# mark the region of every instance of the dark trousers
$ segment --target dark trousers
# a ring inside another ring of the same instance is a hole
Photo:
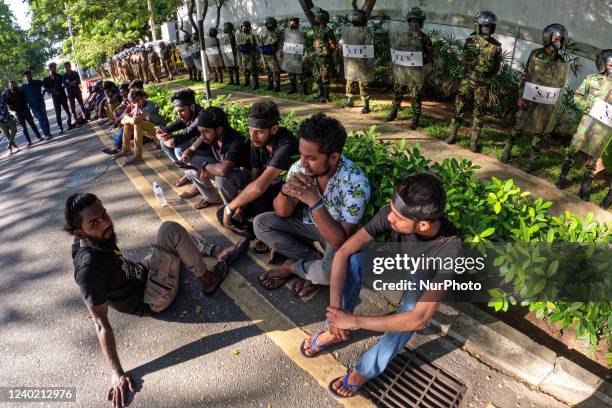
[[[75,99],[77,103],[78,102],[83,118],[83,119],[87,119],[88,115],[88,112],[85,107],[83,100],[82,95],[79,91],[79,93],[71,95],[68,96],[71,111],[75,120],[77,117],[75,103]]]
[[[24,136],[29,143],[31,143],[31,138],[30,140],[29,133],[26,125],[26,121],[28,125],[29,124],[37,138],[42,139],[41,135],[35,123],[32,115],[29,109],[25,109],[27,110],[20,112],[16,112],[17,118],[23,130]]]
[[[60,130],[63,130],[62,117],[62,107],[66,113],[68,117],[67,122],[69,127],[72,122],[72,117],[69,108],[68,104],[68,100],[66,96],[52,96],[52,99],[56,117],[57,123]],[[76,117],[75,120],[76,122]]]

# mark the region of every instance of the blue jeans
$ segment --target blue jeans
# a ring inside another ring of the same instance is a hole
[[[123,127],[119,127],[117,133],[113,133],[113,140],[116,147],[120,148],[122,147],[123,133]]]
[[[40,107],[30,107],[39,124],[44,135],[48,137],[51,136],[50,130],[50,126],[44,105]]]
[[[370,379],[380,375],[385,369],[390,361],[401,351],[412,336],[414,332],[391,332],[384,333],[375,345],[365,353],[361,357],[354,367],[354,370],[360,374]],[[343,310],[352,313],[358,303],[361,286],[361,253],[357,253],[350,256],[347,274],[344,284],[343,292],[342,305]],[[397,312],[405,312],[414,308],[419,297],[418,294],[411,293],[405,296]]]
[[[175,148],[171,148],[166,146],[164,142],[160,142],[161,148],[168,157],[173,161],[177,161],[181,157],[183,152],[191,146],[192,142],[190,141],[186,141],[180,144],[176,145],[175,144]]]

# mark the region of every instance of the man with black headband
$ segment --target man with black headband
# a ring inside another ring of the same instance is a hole
[[[198,115],[201,111],[201,107],[196,103],[196,97],[195,93],[192,89],[187,88],[174,92],[170,98],[178,118],[176,121],[167,126],[156,128],[156,138],[160,141],[160,145],[163,150],[173,162],[179,160],[185,150],[189,148],[199,133],[197,129],[197,119]],[[192,184],[189,189],[181,194],[182,197],[189,198],[196,196],[199,192],[196,186]],[[184,175],[175,182],[176,187],[182,186],[190,182],[187,170]]]
[[[251,155],[250,159],[251,171],[250,183],[241,191],[239,195],[226,205],[218,215],[224,226],[231,229],[234,221],[243,221],[244,217],[254,216],[273,209],[272,202],[281,189],[282,183],[281,173],[289,169],[293,161],[292,157],[298,153],[298,142],[294,135],[287,129],[279,126],[280,114],[277,106],[271,99],[253,104],[248,119],[248,129],[251,140]],[[260,246],[260,250],[266,250]]]
[[[194,160],[185,155],[181,158],[184,163],[193,165],[201,169],[200,180],[204,185],[210,185],[213,178],[221,199],[224,204],[232,201],[250,180],[250,164],[249,160],[250,146],[246,138],[237,131],[230,127],[225,111],[218,107],[209,107],[199,113],[197,120],[197,128],[200,136],[186,152],[197,148],[202,145],[210,147],[209,156],[201,155]],[[212,200],[205,197],[195,206],[196,210],[218,205],[222,202],[217,199]]]
[[[273,201],[274,211],[259,214],[254,220],[254,230],[257,237],[277,252],[289,258],[281,266],[261,275],[258,282],[267,289],[278,289],[295,274],[299,277],[292,287],[292,292],[299,297],[309,296],[315,289],[315,285],[329,285],[331,265],[335,251],[356,231],[359,222],[364,214],[370,194],[370,185],[365,173],[341,154],[347,137],[346,131],[339,121],[320,113],[302,121],[298,132],[300,159],[291,166],[281,192]],[[312,246],[316,240],[325,250],[322,260]]]
[[[349,331],[357,328],[384,333],[377,343],[361,357],[353,369],[330,383],[330,390],[342,398],[355,395],[366,381],[380,375],[396,354],[400,352],[415,330],[423,329],[438,307],[439,294],[424,292],[420,297],[412,292],[406,292],[402,304],[395,314],[377,317],[353,316],[353,311],[358,302],[361,285],[361,250],[378,237],[388,235],[388,242],[409,243],[419,243],[426,242],[435,246],[460,242],[456,228],[444,215],[446,199],[443,185],[437,176],[427,173],[417,173],[406,178],[397,187],[390,205],[381,209],[364,227],[360,229],[337,250],[332,265],[330,289],[330,304],[327,310],[327,330],[305,339],[300,351],[307,357],[313,357],[330,345],[348,339]]]
[[[108,318],[108,306],[119,312],[138,316],[160,313],[169,307],[178,293],[181,269],[187,269],[198,279],[205,295],[213,295],[226,276],[230,265],[248,250],[248,239],[236,246],[222,247],[191,236],[179,223],[166,221],[160,225],[151,254],[138,263],[125,258],[118,247],[112,220],[99,199],[91,193],[79,193],[67,198],[64,211],[65,219],[64,230],[74,237],[72,252],[75,280],[79,287],[82,299],[93,321],[102,352],[111,372],[111,386],[107,398],[112,401],[114,407],[121,407],[129,391],[134,391],[131,378],[123,369],[118,354],[114,334]],[[214,257],[219,261],[211,270],[207,268],[204,257]]]

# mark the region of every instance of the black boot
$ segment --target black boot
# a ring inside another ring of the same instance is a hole
[[[253,90],[259,89],[259,75],[256,73],[254,73],[253,76]]]
[[[304,96],[308,95],[309,94],[308,89],[308,87],[306,81],[303,81],[302,84],[302,92]]]
[[[323,89],[323,93],[324,101],[327,102],[331,102],[330,95],[329,96],[330,89],[329,85],[324,85]]]
[[[278,79],[275,79],[274,84],[275,82],[274,91],[276,92],[280,92],[280,78],[276,78]]]
[[[451,134],[445,139],[445,142],[448,144],[452,144],[456,143],[459,127],[459,125],[455,124],[453,127]]]
[[[410,127],[410,129],[415,130],[419,127],[420,117],[420,113],[413,113],[412,121]]]
[[[351,108],[355,106],[354,105],[353,98],[349,96],[347,100],[346,105],[347,108]]]
[[[505,145],[499,160],[503,163],[507,163],[509,161],[514,143],[510,140],[508,140]]]
[[[589,201],[591,185],[593,181],[594,177],[591,170],[585,176],[580,189],[579,194],[580,199],[584,201]]]
[[[369,100],[370,99],[363,99],[364,103],[364,106],[362,107],[361,114],[365,114],[370,113]]]
[[[560,189],[564,189],[567,187],[568,183],[567,176],[572,166],[574,161],[571,159],[566,159],[564,162],[558,181],[556,182],[556,186]]]
[[[385,121],[394,121],[397,117],[398,112],[400,108],[400,104],[398,103],[393,103],[392,106],[392,108],[390,112],[385,119]]]
[[[606,196],[600,204],[600,207],[603,209],[608,209],[612,203],[612,186],[611,186]]]
[[[288,92],[288,94],[296,94],[297,92],[297,80],[292,78],[291,80],[290,78],[290,89]]]
[[[273,90],[274,88],[273,78],[272,73],[268,73],[268,77],[267,79],[268,83],[267,90]]]

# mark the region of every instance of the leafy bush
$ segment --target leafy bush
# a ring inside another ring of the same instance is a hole
[[[501,180],[494,178],[479,180],[476,173],[478,167],[468,160],[447,159],[440,163],[434,163],[422,156],[417,146],[412,146],[403,140],[396,144],[380,140],[377,129],[373,126],[366,130],[350,132],[343,154],[365,171],[372,187],[372,195],[367,207],[365,221],[390,202],[396,182],[415,172],[430,171],[440,176],[446,188],[447,198],[446,215],[459,229],[465,241],[486,245],[494,240],[508,242],[565,242],[608,243],[612,241],[611,227],[592,222],[592,214],[583,219],[569,213],[556,217],[548,213],[553,203],[540,198],[532,200],[529,192],[523,192],[510,180]],[[587,347],[595,348],[600,338],[605,338],[609,345],[612,338],[612,302],[542,302],[525,303],[538,317],[561,323],[563,327],[575,327],[578,338],[583,338]],[[516,293],[534,294],[551,289],[552,276],[543,276],[537,273],[527,274],[516,265],[523,265],[525,258],[521,260],[507,258],[508,254],[501,254],[498,263],[506,281],[512,285]],[[228,96],[220,96],[211,101],[211,105],[222,106],[226,111],[233,127],[246,135],[246,121],[250,106],[231,101]],[[510,304],[516,303],[512,294],[492,289],[490,306],[498,310],[507,310]],[[292,112],[282,116],[281,124],[296,134],[299,124]],[[160,98],[168,93],[152,87],[147,90],[153,98]],[[534,259],[534,254],[527,253],[522,256]]]

